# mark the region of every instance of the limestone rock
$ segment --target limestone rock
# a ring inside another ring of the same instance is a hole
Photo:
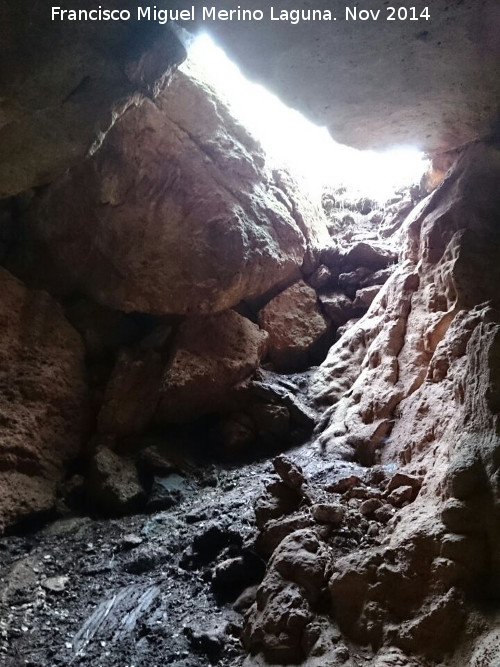
[[[231,117],[229,110],[206,84],[190,75],[178,73],[165,95],[134,108],[115,124],[97,154],[74,168],[50,186],[31,206],[25,227],[26,245],[15,260],[16,270],[46,284],[54,293],[81,291],[103,304],[119,310],[159,314],[208,314],[232,307],[243,299],[259,296],[275,286],[289,284],[297,275],[306,254],[328,236],[321,210],[305,197],[296,194],[297,186],[286,174],[267,171],[264,155],[258,143]]]
[[[56,485],[61,476],[64,462],[77,454],[86,430],[86,391],[83,345],[79,336],[64,317],[61,307],[45,292],[30,290],[0,267],[0,425],[1,437],[0,460],[0,530],[17,520],[50,510],[54,503]]]
[[[312,513],[315,520],[321,524],[328,524],[339,525],[343,520],[345,513],[344,508],[338,503],[317,503],[312,508]]]
[[[160,399],[155,419],[159,422],[179,423],[207,413],[230,408],[230,390],[249,376],[258,366],[266,351],[267,343],[267,334],[250,321],[233,311],[227,311],[221,314],[205,317],[189,318],[181,325],[177,338],[177,350],[170,366],[164,375],[160,392]]]
[[[2,25],[0,93],[0,198],[16,194],[31,187],[44,184],[98,148],[105,134],[121,114],[131,105],[137,104],[145,95],[152,96],[165,86],[176,67],[185,57],[185,49],[168,27],[150,23],[147,29],[139,22],[96,22],[51,20],[51,7],[45,4],[34,4],[25,0],[14,3],[4,0],[0,4],[0,21]],[[112,0],[106,8],[129,9],[133,15],[138,6],[129,0],[119,3]],[[83,3],[80,8],[88,10],[90,3]]]
[[[131,459],[121,457],[106,444],[98,446],[93,458],[88,488],[89,502],[103,512],[110,515],[121,515],[138,508],[144,497],[144,491],[140,482],[136,466]]]
[[[357,290],[355,299],[353,303],[353,307],[356,308],[365,309],[369,307],[379,292],[381,287],[382,286],[377,285],[363,288]]]
[[[359,311],[350,298],[345,294],[338,290],[321,293],[319,299],[325,313],[335,326],[339,327],[345,324],[349,320],[360,316]]]
[[[385,269],[388,265],[397,261],[396,255],[383,249],[364,242],[359,242],[352,247],[344,257],[344,262],[355,267],[361,266],[369,268],[373,271]]]
[[[309,363],[320,350],[327,337],[328,331],[328,323],[319,310],[315,291],[304,283],[300,281],[282,292],[268,303],[259,313],[259,322],[261,327],[269,333],[269,356],[278,371],[291,371],[306,367]]]
[[[295,25],[290,21],[271,21],[268,14],[263,21],[215,21],[212,29],[216,39],[251,77],[260,81],[290,105],[303,113],[320,126],[327,126],[336,141],[362,148],[384,148],[396,145],[417,145],[426,150],[440,152],[488,135],[491,121],[495,119],[500,95],[500,83],[497,76],[498,46],[496,39],[499,23],[496,0],[486,0],[479,5],[436,0],[429,5],[430,19],[388,21],[388,10],[384,5],[378,20],[346,20],[346,5],[339,1],[319,0],[304,11],[329,10],[336,21],[301,20]],[[283,10],[290,11],[294,6],[284,3],[274,8],[276,16]],[[262,8],[257,0],[244,6],[251,9]],[[234,4],[225,0],[217,7],[231,9]],[[357,10],[380,9],[367,4]]]
[[[102,406],[98,418],[98,428],[101,433],[108,433],[122,436],[139,433],[147,426],[154,414],[159,400],[160,388],[167,364],[164,348],[165,342],[169,336],[171,329],[168,327],[156,332],[157,342],[152,347],[138,346],[133,349],[125,349],[120,353],[109,381],[107,385]]]

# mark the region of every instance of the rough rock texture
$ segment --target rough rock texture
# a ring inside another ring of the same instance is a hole
[[[85,405],[86,393],[83,345],[78,334],[65,319],[59,305],[45,292],[28,290],[5,270],[0,268],[0,421],[1,437],[0,460],[0,530],[16,520],[49,510],[54,505],[56,485],[62,473],[62,464],[77,453],[85,429]]]
[[[189,318],[181,325],[177,340],[177,348],[172,362],[164,376],[160,392],[160,399],[155,419],[161,422],[179,422],[227,407],[230,391],[235,385],[249,377],[258,366],[267,349],[267,334],[256,325],[234,311],[230,311],[207,317]]]
[[[78,290],[115,309],[162,314],[210,313],[232,307],[245,297],[257,296],[278,285],[290,283],[297,274],[307,251],[328,237],[322,212],[295,190],[295,185],[286,174],[266,172],[263,153],[253,138],[236,122],[211,89],[186,74],[178,73],[167,94],[128,112],[112,129],[99,152],[54,183],[33,205],[26,226],[21,262],[27,275],[50,286],[56,292]]]
[[[51,21],[51,5],[23,0],[13,3],[8,0],[1,0],[0,5],[0,22],[2,26],[2,39],[0,45],[0,197],[10,196],[34,186],[47,183],[64,170],[98,148],[105,134],[121,114],[131,105],[139,103],[144,96],[153,96],[164,87],[175,68],[185,58],[185,50],[169,28],[152,23],[118,22]],[[113,0],[105,7],[136,10],[137,4],[130,1],[117,2]],[[99,3],[85,0],[77,9],[97,8]]]
[[[442,150],[459,146],[489,133],[497,115],[500,84],[498,76],[499,48],[498,36],[500,16],[496,0],[482,0],[472,3],[435,0],[429,4],[430,20],[387,21],[387,6],[365,2],[355,6],[360,10],[382,10],[378,20],[344,21],[346,4],[329,0],[316,0],[304,9],[330,9],[336,21],[303,21],[296,25],[283,21],[271,21],[267,12],[263,21],[215,22],[209,27],[217,40],[248,73],[274,91],[289,105],[300,110],[318,124],[328,126],[333,137],[340,142],[364,148],[386,147],[401,144],[417,145],[426,150]],[[290,0],[281,0],[274,4],[276,16],[283,10],[301,9]],[[247,4],[245,8],[263,8],[256,0]],[[234,5],[226,0],[217,6],[232,9]],[[423,10],[425,3],[415,6]]]
[[[498,604],[498,578],[500,558],[498,480],[500,441],[498,437],[499,336],[500,328],[498,285],[500,150],[481,145],[469,150],[437,191],[416,209],[405,223],[403,261],[381,291],[366,315],[335,344],[311,384],[311,396],[325,411],[317,436],[324,457],[345,458],[355,473],[325,485],[325,476],[307,480],[308,496],[313,499],[313,517],[331,493],[344,509],[342,527],[314,526],[300,497],[286,499],[276,482],[255,507],[260,532],[258,542],[274,553],[265,579],[246,618],[247,647],[275,662],[302,660],[310,666],[332,659],[332,650],[304,640],[307,627],[321,622],[324,605],[311,606],[310,590],[296,580],[292,566],[277,577],[273,563],[307,528],[319,539],[317,563],[328,588],[328,609],[343,635],[360,645],[369,645],[378,657],[367,664],[486,664],[493,638],[486,619],[479,621],[476,610]],[[304,566],[299,572],[309,572],[312,555],[297,552]],[[465,635],[469,640],[455,660],[450,656]],[[388,655],[411,654],[407,662],[392,661]],[[324,547],[331,551],[325,570],[322,565]],[[342,529],[343,523],[353,526],[350,533]]]
[[[101,433],[108,433],[123,436],[141,432],[149,423],[155,412],[159,399],[161,385],[169,357],[168,342],[172,327],[160,326],[136,346],[123,349],[119,355],[106,388],[102,405],[98,418],[98,428]]]
[[[140,482],[137,468],[132,460],[120,456],[110,448],[107,443],[102,443],[97,448],[93,458],[90,472],[88,493],[90,504],[106,514],[111,515],[122,515],[137,509],[144,497],[144,491]]]
[[[328,323],[319,310],[316,292],[303,281],[299,281],[279,294],[266,305],[259,313],[259,325],[269,333],[269,356],[276,369],[283,371],[294,371],[304,368],[313,361],[315,350],[320,353],[321,342],[327,338],[328,330]]]

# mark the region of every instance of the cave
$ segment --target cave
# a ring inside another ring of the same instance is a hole
[[[4,666],[215,667],[497,667],[500,663],[500,113],[500,11],[495,0],[433,0],[432,5],[365,1],[344,6],[335,1],[257,3],[189,6],[179,0],[149,8],[127,0],[56,7],[43,2],[0,0],[0,662]]]

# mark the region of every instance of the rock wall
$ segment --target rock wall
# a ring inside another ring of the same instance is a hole
[[[65,319],[61,307],[46,293],[28,289],[6,271],[0,268],[0,415],[1,438],[0,459],[0,531],[13,522],[49,511],[54,507],[56,487],[64,471],[64,464],[78,453],[89,427],[86,382],[83,345],[77,333]]]
[[[147,23],[63,21],[51,20],[51,4],[46,2],[34,3],[24,0],[15,3],[3,0],[0,4],[0,22],[2,26],[2,38],[0,42],[0,197],[15,195],[29,188],[50,182],[63,171],[97,150],[108,130],[129,106],[138,104],[145,96],[153,97],[166,85],[175,68],[186,58],[184,48],[168,27]],[[123,2],[109,2],[105,8],[137,11],[137,4],[127,0]],[[97,9],[99,2],[84,0],[77,9]]]
[[[233,118],[214,92],[193,77],[178,73],[167,94],[130,111],[113,127],[100,151],[56,181],[32,204],[24,229],[23,244],[16,269],[37,283],[46,285],[54,293],[83,292],[101,303],[120,310],[160,314],[207,314],[230,308],[245,298],[256,297],[279,285],[294,281],[306,256],[329,237],[322,214],[286,175],[268,172],[261,147]]]
[[[290,106],[297,109],[319,125],[327,126],[336,141],[362,148],[383,148],[396,145],[417,145],[425,150],[440,151],[454,148],[490,134],[497,120],[498,108],[498,67],[500,56],[498,38],[500,16],[496,0],[480,0],[474,4],[457,1],[439,0],[415,5],[418,15],[427,6],[430,20],[388,20],[389,12],[387,5],[363,1],[350,10],[380,12],[377,19],[346,21],[346,4],[340,1],[316,0],[301,8],[289,0],[280,0],[272,5],[275,19],[283,13],[289,20],[270,20],[270,8],[256,1],[246,4],[245,9],[264,9],[263,21],[218,21],[208,26],[215,38],[250,76],[275,92]],[[303,20],[300,11],[307,17],[313,10],[330,11],[332,20]],[[233,2],[221,2],[217,8],[234,9]],[[293,11],[299,12],[298,23],[292,24]],[[199,29],[208,28],[205,21]]]
[[[476,610],[498,600],[499,547],[498,530],[498,411],[499,353],[498,279],[500,150],[479,145],[468,151],[441,186],[410,215],[404,226],[403,262],[375,299],[367,314],[334,345],[311,382],[311,397],[325,410],[316,438],[324,457],[343,458],[356,473],[332,480],[326,472],[311,479],[301,471],[294,490],[312,509],[280,501],[273,515],[256,513],[264,541],[279,535],[266,577],[247,617],[247,646],[254,652],[262,652],[270,662],[289,662],[292,654],[312,666],[331,659],[333,664],[365,664],[354,648],[351,653],[337,636],[332,650],[324,624],[326,615],[348,640],[371,646],[377,657],[368,664],[430,664],[444,660],[446,664],[456,664],[449,655],[466,636],[469,648],[463,648],[459,664],[470,664],[467,651],[475,650],[475,666],[488,657],[488,627],[477,622]],[[408,653],[417,655],[416,662],[390,662]],[[275,484],[267,492],[268,499],[284,497]],[[278,471],[286,487],[291,482]]]

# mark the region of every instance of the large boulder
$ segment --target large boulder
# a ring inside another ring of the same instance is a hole
[[[316,292],[303,281],[299,281],[279,294],[261,309],[259,313],[259,325],[269,333],[269,357],[278,371],[289,372],[303,369],[309,364],[314,362],[315,355],[320,354],[327,342],[329,327],[329,323],[320,311]]]
[[[212,412],[227,409],[231,404],[230,392],[232,388],[245,379],[258,367],[267,349],[267,334],[249,320],[232,310],[209,317],[188,318],[180,328],[177,341],[177,349],[172,363],[164,376],[156,418],[158,422],[179,423]]]
[[[228,110],[209,87],[188,74],[178,73],[165,95],[128,112],[110,131],[101,151],[54,182],[33,206],[25,230],[26,243],[20,263],[27,275],[57,292],[80,291],[115,309],[161,314],[204,314],[225,310],[243,299],[258,296],[278,284],[290,283],[298,272],[307,251],[327,235],[322,213],[309,200],[295,193],[295,186],[286,174],[267,172],[263,152],[255,140],[232,118]]]
[[[76,21],[52,19],[51,4],[44,2],[0,0],[0,23],[3,27],[0,48],[0,198],[16,194],[28,188],[49,182],[60,173],[97,149],[111,126],[130,105],[139,103],[144,96],[153,96],[166,85],[175,67],[186,57],[184,48],[168,27],[149,22],[123,21]],[[106,5],[106,9],[130,10],[135,17],[138,5],[130,0],[119,2],[113,0]],[[97,9],[98,3],[91,0],[82,0],[77,9]]]
[[[84,432],[86,393],[83,345],[79,336],[65,319],[59,305],[45,292],[29,290],[7,272],[0,268],[0,530],[17,520],[49,510],[54,503],[56,486],[61,474],[64,462],[77,453]]]

